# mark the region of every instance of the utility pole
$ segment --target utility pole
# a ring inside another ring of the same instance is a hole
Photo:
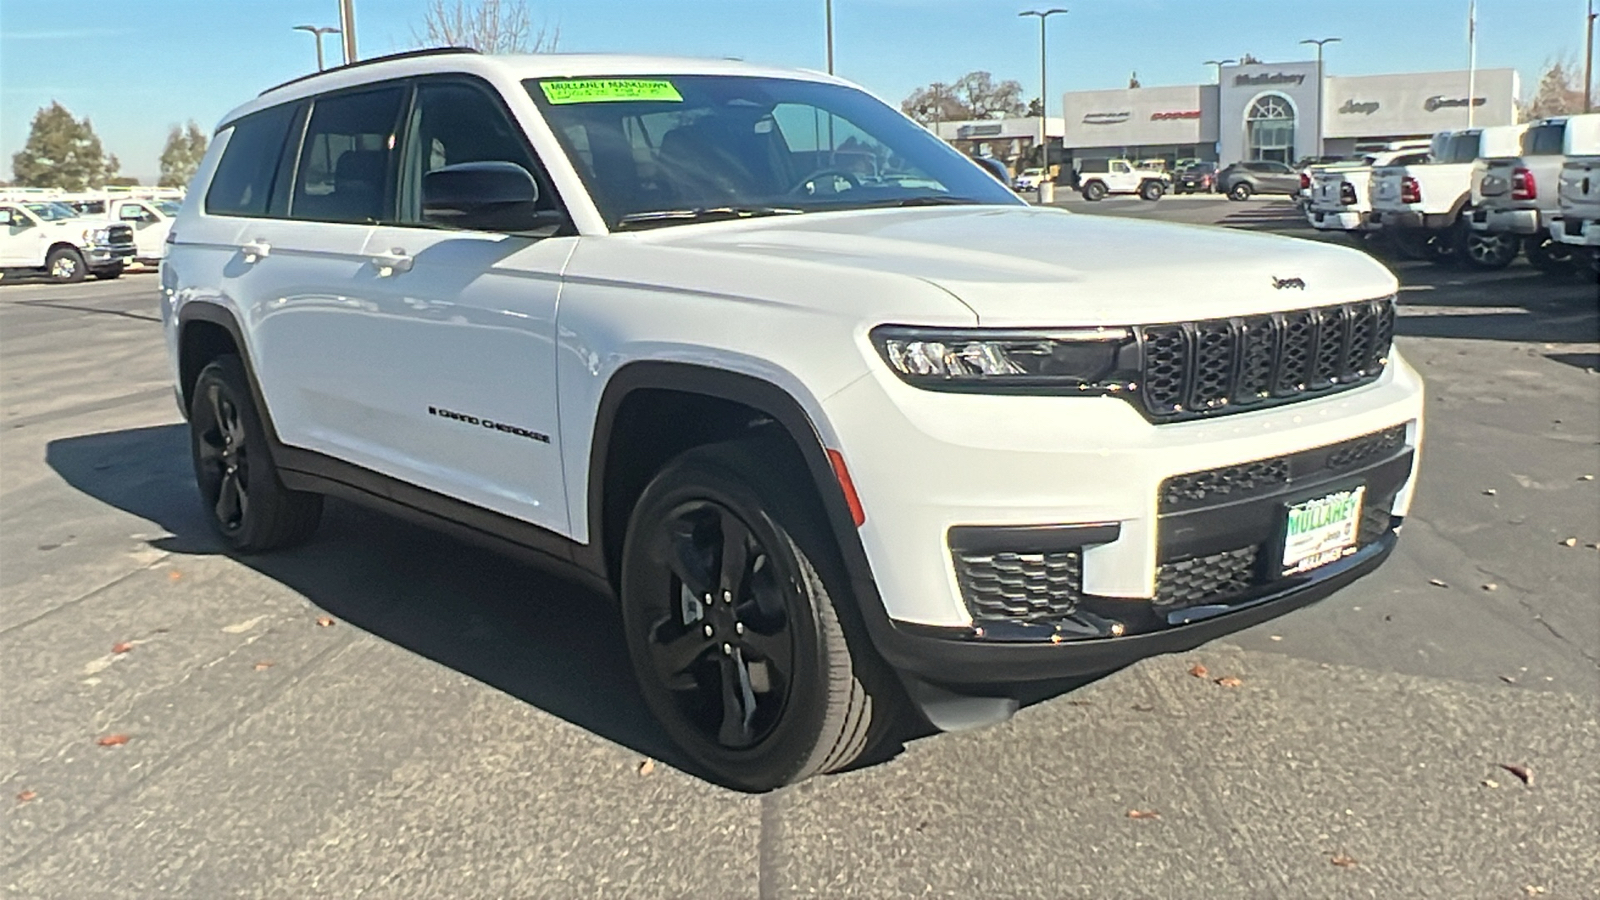
[[[319,72],[325,69],[322,37],[326,34],[339,34],[341,29],[330,27],[322,27],[306,25],[293,26],[293,30],[299,30],[308,32],[314,37],[316,49],[316,56],[317,68]]]
[[[1053,184],[1050,180],[1050,168],[1048,158],[1048,136],[1047,132],[1048,110],[1047,68],[1046,51],[1046,21],[1051,15],[1066,14],[1069,10],[1062,8],[1054,8],[1046,10],[1026,11],[1019,13],[1019,17],[1038,17],[1040,28],[1040,51],[1041,83],[1039,136],[1041,175],[1039,193],[1041,202],[1050,202],[1045,199],[1048,193],[1053,199]],[[1045,185],[1050,185],[1048,191]]]
[[[1222,60],[1207,60],[1202,64],[1216,66],[1216,77],[1219,87],[1221,83],[1221,68],[1225,65],[1234,64],[1238,60],[1230,59]]]
[[[1474,123],[1475,105],[1476,49],[1476,23],[1475,0],[1469,0],[1469,56],[1467,110],[1467,127],[1472,128]]]
[[[826,49],[827,71],[830,75],[834,74],[834,44],[833,21],[833,0],[825,0],[826,38]]]
[[[1324,129],[1323,124],[1325,120],[1324,97],[1325,78],[1323,67],[1323,49],[1325,44],[1342,41],[1337,36],[1319,39],[1308,39],[1300,41],[1301,44],[1315,44],[1317,48],[1317,104],[1316,139],[1315,150],[1312,156],[1321,157],[1325,154],[1324,139],[1323,135]]]
[[[343,41],[344,63],[348,65],[357,61],[357,50],[355,28],[354,0],[339,0],[340,19]]]
[[[1594,108],[1592,95],[1593,75],[1594,40],[1597,15],[1594,8],[1594,0],[1589,0],[1587,7],[1586,26],[1586,42],[1584,88],[1584,106],[1585,112],[1593,112]]]

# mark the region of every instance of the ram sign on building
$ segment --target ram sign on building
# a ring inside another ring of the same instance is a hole
[[[1215,159],[1224,164],[1247,159],[1274,160],[1292,164],[1306,157],[1353,154],[1358,148],[1399,139],[1425,137],[1442,130],[1466,127],[1469,101],[1474,125],[1512,124],[1518,85],[1517,73],[1510,69],[1479,70],[1472,80],[1470,102],[1467,71],[1323,78],[1320,110],[1316,61],[1222,66],[1220,84],[1069,92],[1063,96],[1065,150],[1075,158]]]

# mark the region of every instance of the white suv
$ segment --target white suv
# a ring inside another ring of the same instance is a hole
[[[737,788],[766,789],[847,765],[883,738],[906,701],[944,729],[986,724],[1012,713],[1019,683],[1109,670],[1149,654],[1185,648],[1324,596],[1373,570],[1389,553],[1412,496],[1423,405],[1420,378],[1391,348],[1396,279],[1364,253],[1288,238],[1085,216],[1025,205],[980,167],[868,93],[830,76],[721,61],[595,56],[492,57],[436,50],[359,63],[272,89],[226,116],[184,204],[161,273],[166,334],[203,500],[223,540],[238,553],[265,551],[308,538],[326,493],[455,524],[455,531],[527,547],[621,602],[627,642],[648,706],[704,774]]]

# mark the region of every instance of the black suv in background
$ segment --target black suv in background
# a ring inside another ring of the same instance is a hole
[[[1231,164],[1216,174],[1216,189],[1233,200],[1240,201],[1247,199],[1254,194],[1263,193],[1296,195],[1300,188],[1299,172],[1284,163],[1272,161],[1243,161]]]
[[[1197,161],[1182,167],[1174,177],[1173,190],[1174,194],[1197,193],[1211,193],[1217,189],[1217,163],[1207,161]]]

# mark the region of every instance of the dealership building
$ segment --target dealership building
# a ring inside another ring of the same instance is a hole
[[[1479,69],[1470,80],[1467,70],[1350,77],[1318,77],[1318,63],[1304,62],[1221,66],[1219,84],[1149,87],[1064,93],[1062,119],[1050,119],[1049,137],[1060,142],[1068,158],[1201,159],[1229,163],[1250,158],[1292,163],[1312,156],[1346,156],[1396,140],[1426,138],[1439,131],[1467,127],[1469,102],[1474,126],[1514,124],[1519,83],[1515,69]],[[940,123],[935,132],[967,152],[995,156],[1010,162],[1037,142],[1038,119]]]
[[[1469,74],[1466,70],[1367,76],[1318,78],[1317,62],[1221,66],[1219,84],[1075,92],[1063,95],[1063,146],[1074,158],[1201,158],[1226,164],[1241,160],[1274,160],[1289,163],[1312,156],[1350,155],[1366,147],[1404,139],[1426,138],[1439,131],[1467,127],[1470,101],[1474,126],[1514,124],[1518,79],[1515,69],[1481,69],[1471,79],[1472,98],[1468,100]]]

